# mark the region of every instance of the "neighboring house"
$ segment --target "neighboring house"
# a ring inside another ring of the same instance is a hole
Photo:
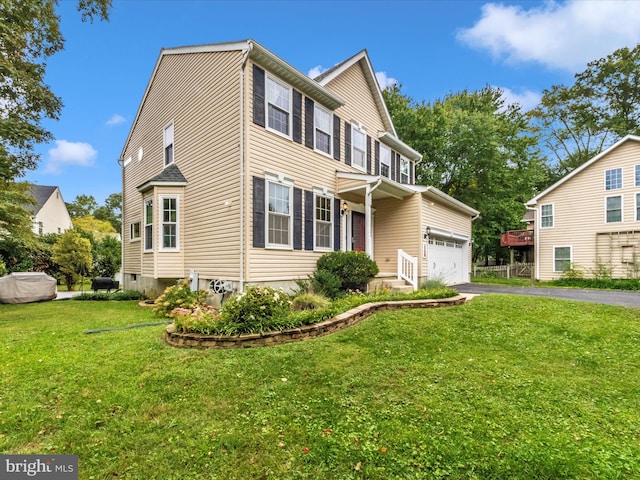
[[[440,278],[452,283],[469,281],[471,222],[478,212],[434,188],[415,185],[415,165],[422,157],[398,138],[368,57],[364,50],[313,80],[256,42],[248,41],[167,49],[161,51],[121,155],[123,182],[123,280],[125,289],[137,289],[153,296],[177,279],[191,277],[201,289],[220,282],[240,291],[248,284],[267,284],[288,289],[312,273],[321,254],[336,250],[363,250],[375,259],[381,272],[398,275],[398,264],[410,280]],[[399,250],[409,257],[399,262]]]
[[[640,274],[640,137],[630,135],[625,137],[581,166],[525,204],[535,211],[535,258],[537,279],[548,280],[561,277],[564,271],[571,267],[581,271],[588,277],[598,274],[609,274],[615,278],[637,278]]]
[[[54,233],[61,233],[73,227],[71,219],[59,188],[55,186],[34,185],[29,186],[29,192],[35,199],[36,203],[27,207],[33,214],[33,232],[39,235]]]

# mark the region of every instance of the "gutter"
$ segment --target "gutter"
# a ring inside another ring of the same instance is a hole
[[[253,42],[249,41],[246,49],[243,54],[243,60],[241,64],[239,72],[240,86],[240,98],[239,105],[240,113],[239,158],[240,214],[240,241],[239,274],[238,291],[243,293],[245,278],[244,274],[245,270],[245,238],[244,233],[245,197],[244,193],[245,181],[245,174],[244,170],[245,158],[245,143],[244,132],[245,128],[244,109],[244,83],[245,79],[244,74],[247,62],[250,54],[253,49]]]
[[[539,228],[538,211],[537,207],[529,207],[528,205],[524,205],[526,209],[535,212],[535,217],[534,222],[535,228],[534,232],[535,252],[534,256],[535,258],[535,274],[536,280],[539,280],[539,243],[540,245],[539,236]]]

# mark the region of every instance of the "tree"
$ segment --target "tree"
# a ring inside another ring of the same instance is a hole
[[[498,257],[505,253],[499,247],[499,235],[503,230],[521,228],[520,221],[525,211],[523,204],[534,195],[539,185],[545,182],[545,164],[537,149],[538,140],[526,117],[518,105],[505,105],[502,93],[499,89],[487,87],[477,92],[462,91],[431,103],[417,103],[401,93],[399,86],[385,90],[384,95],[399,136],[423,155],[423,160],[416,167],[417,183],[434,186],[460,201],[480,211],[482,216],[473,222],[474,258],[491,255]]]
[[[35,200],[28,192],[29,185],[24,182],[15,182],[0,180],[0,236],[9,235],[26,243],[31,244],[35,243],[35,237],[32,230],[32,222],[31,218],[33,214],[27,207],[35,204]]]
[[[104,234],[116,233],[112,225],[108,222],[103,220],[99,220],[95,218],[91,215],[87,215],[87,216],[76,218],[73,221],[74,228],[76,228],[92,234],[92,235],[98,237],[102,237],[106,235]]]
[[[82,217],[93,215],[98,205],[97,201],[95,199],[92,195],[77,195],[74,201],[66,203],[67,209],[72,219],[76,219]]]
[[[122,204],[122,193],[113,193],[106,198],[104,206],[101,206],[95,209],[94,216],[97,219],[107,221],[111,224],[116,232],[121,232]]]
[[[604,58],[591,62],[584,71],[575,75],[575,82],[572,86],[556,85],[544,91],[541,103],[531,114],[532,121],[540,130],[543,147],[553,161],[552,168],[553,173],[552,182],[557,180],[599,153],[617,139],[628,134],[640,134],[640,44],[633,49],[621,48]]]
[[[68,230],[62,234],[52,249],[52,258],[54,262],[58,264],[65,283],[69,291],[73,290],[74,286],[79,280],[81,275],[86,275],[92,270],[92,262],[91,243],[87,238],[82,238],[80,234],[72,230]]]
[[[95,242],[93,250],[93,273],[95,276],[106,277],[112,277],[119,271],[121,264],[121,242],[112,236],[106,236],[101,240]]]

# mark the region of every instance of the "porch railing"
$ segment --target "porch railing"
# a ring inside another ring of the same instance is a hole
[[[418,258],[409,255],[401,249],[398,249],[398,279],[406,281],[413,287],[414,291],[418,289],[418,274],[417,270]]]

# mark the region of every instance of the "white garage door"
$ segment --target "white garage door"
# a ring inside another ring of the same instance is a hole
[[[461,240],[432,236],[429,239],[427,263],[428,261],[428,279],[439,280],[449,285],[460,283],[466,283],[468,280],[468,253],[467,248],[468,242]]]

